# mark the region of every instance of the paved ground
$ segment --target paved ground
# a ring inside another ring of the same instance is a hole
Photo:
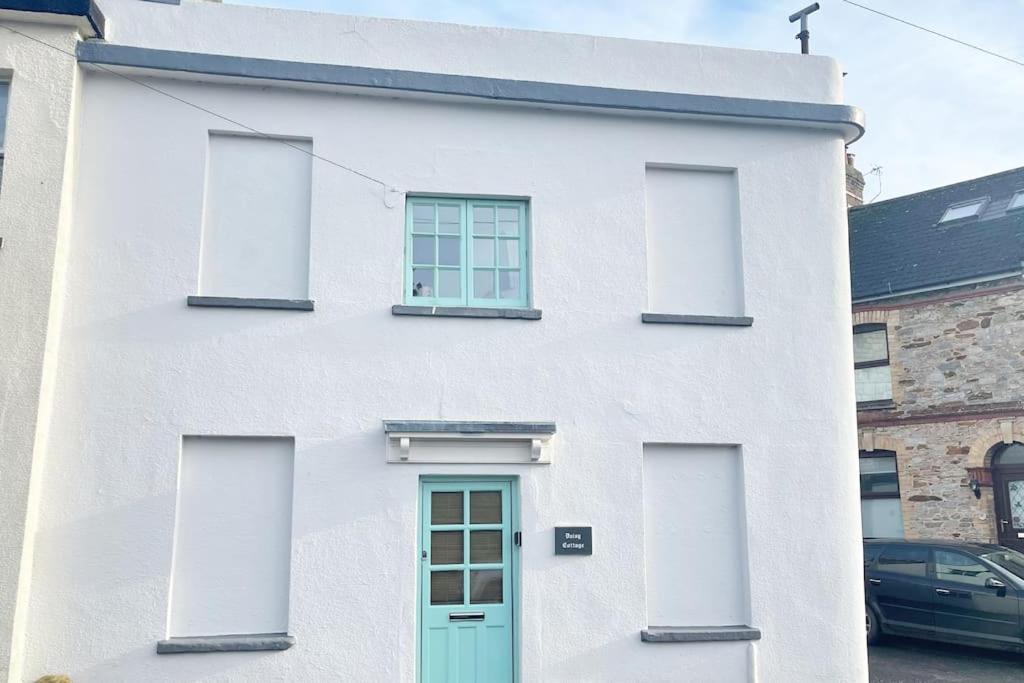
[[[872,683],[950,683],[954,682],[989,683],[1021,683],[1024,679],[1024,655],[907,639],[889,637],[881,644],[869,648],[870,679]]]

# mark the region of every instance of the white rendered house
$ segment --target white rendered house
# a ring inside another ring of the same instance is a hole
[[[64,671],[78,681],[694,681],[866,681],[846,232],[843,146],[863,133],[860,111],[841,103],[840,69],[828,58],[207,4],[105,0],[103,37],[77,42],[72,177],[55,252],[65,256],[48,307],[21,312],[50,330],[34,436],[19,447],[32,479],[23,499],[17,611],[7,617],[11,681]],[[0,226],[12,210],[3,178]]]

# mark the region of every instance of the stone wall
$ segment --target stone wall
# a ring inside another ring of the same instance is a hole
[[[861,446],[896,451],[905,531],[907,538],[937,537],[989,541],[996,540],[992,489],[984,486],[980,500],[969,490],[966,468],[987,465],[985,454],[1002,440],[1007,419],[1018,424],[1010,429],[1017,440],[1024,397],[1024,290],[1017,281],[989,284],[990,290],[978,289],[886,303],[886,307],[857,307],[853,323],[885,322],[887,326],[895,406],[888,410],[860,410]]]

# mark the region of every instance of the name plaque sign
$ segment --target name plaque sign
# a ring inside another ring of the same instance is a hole
[[[555,527],[555,555],[592,555],[593,551],[592,536],[592,527]]]

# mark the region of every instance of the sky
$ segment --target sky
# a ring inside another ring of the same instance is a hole
[[[865,200],[881,200],[1024,165],[1024,67],[970,49],[837,0],[821,0],[821,10],[811,16],[811,52],[836,57],[845,72],[846,101],[866,111],[868,133],[850,149],[866,179]],[[799,52],[796,25],[788,24],[787,16],[810,2],[802,0],[226,0],[235,3],[361,15],[588,34],[787,52]],[[1024,62],[1024,0],[857,0],[859,3]]]

